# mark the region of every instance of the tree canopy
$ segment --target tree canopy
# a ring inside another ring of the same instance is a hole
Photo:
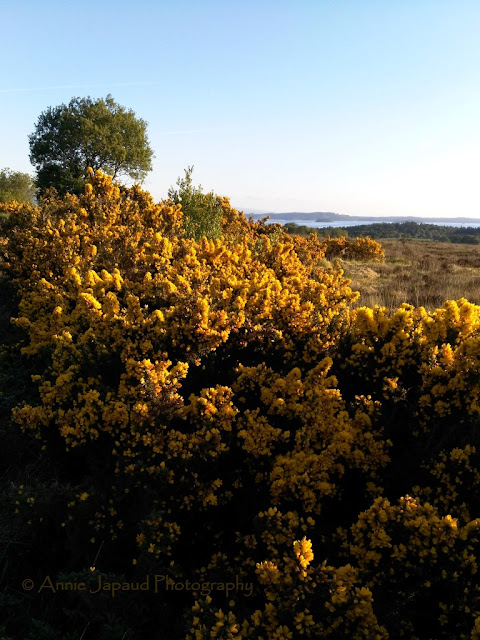
[[[78,194],[82,192],[85,182],[85,173],[87,168],[100,169],[112,175],[114,179],[128,177],[141,182],[152,168],[153,151],[150,147],[146,132],[147,124],[144,120],[136,117],[134,112],[118,105],[109,94],[105,99],[93,100],[89,97],[85,98],[73,98],[68,105],[62,104],[56,107],[50,107],[40,115],[35,127],[35,131],[29,136],[30,152],[30,159],[36,170],[36,184],[40,194],[50,187],[54,187],[62,194],[69,192]]]
[[[0,202],[11,202],[15,201],[22,202],[33,202],[35,198],[35,186],[32,177],[28,174],[17,171],[13,171],[9,168],[5,168],[0,171]]]

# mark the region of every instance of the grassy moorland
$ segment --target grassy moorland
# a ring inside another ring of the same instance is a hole
[[[370,306],[378,305],[390,308],[396,308],[405,302],[431,310],[441,306],[445,300],[464,298],[475,304],[480,304],[480,246],[425,241],[384,239],[381,243],[385,251],[386,259],[384,263],[369,263],[347,260],[341,262],[345,275],[352,280],[352,288],[359,291],[361,295],[355,306]]]

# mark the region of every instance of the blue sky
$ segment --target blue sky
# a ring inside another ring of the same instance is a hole
[[[356,215],[480,216],[480,2],[455,0],[324,1],[320,0],[156,1],[75,2],[0,0],[4,62],[0,92],[0,166],[33,173],[29,160],[28,138],[41,112],[78,96],[104,97],[108,94],[147,121],[150,143],[155,152],[154,167],[144,185],[159,200],[188,165],[195,165],[194,179],[206,189],[229,197],[238,209],[270,211],[331,211]]]

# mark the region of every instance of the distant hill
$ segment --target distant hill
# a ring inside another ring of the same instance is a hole
[[[337,222],[364,222],[368,224],[375,223],[390,222],[394,222],[398,223],[403,222],[434,223],[480,223],[480,218],[458,217],[450,217],[446,218],[440,217],[391,216],[354,216],[329,212],[298,212],[272,213],[260,212],[253,210],[251,212],[245,211],[245,215],[251,215],[254,220],[258,220],[269,216],[271,221],[280,220],[285,220],[290,221],[297,220],[328,223]]]

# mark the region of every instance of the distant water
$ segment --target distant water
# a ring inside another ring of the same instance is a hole
[[[381,221],[366,218],[361,221],[342,221],[328,222],[309,220],[281,219],[277,218],[268,220],[268,223],[279,223],[283,225],[289,223],[293,222],[299,225],[320,228],[329,227],[344,228],[362,225],[381,223]],[[422,221],[422,224],[433,224],[438,226],[461,227],[465,228],[472,227],[480,227],[480,220],[475,222],[468,223],[462,222],[444,222],[439,220],[431,221]],[[400,220],[397,222],[404,222],[404,220]]]

